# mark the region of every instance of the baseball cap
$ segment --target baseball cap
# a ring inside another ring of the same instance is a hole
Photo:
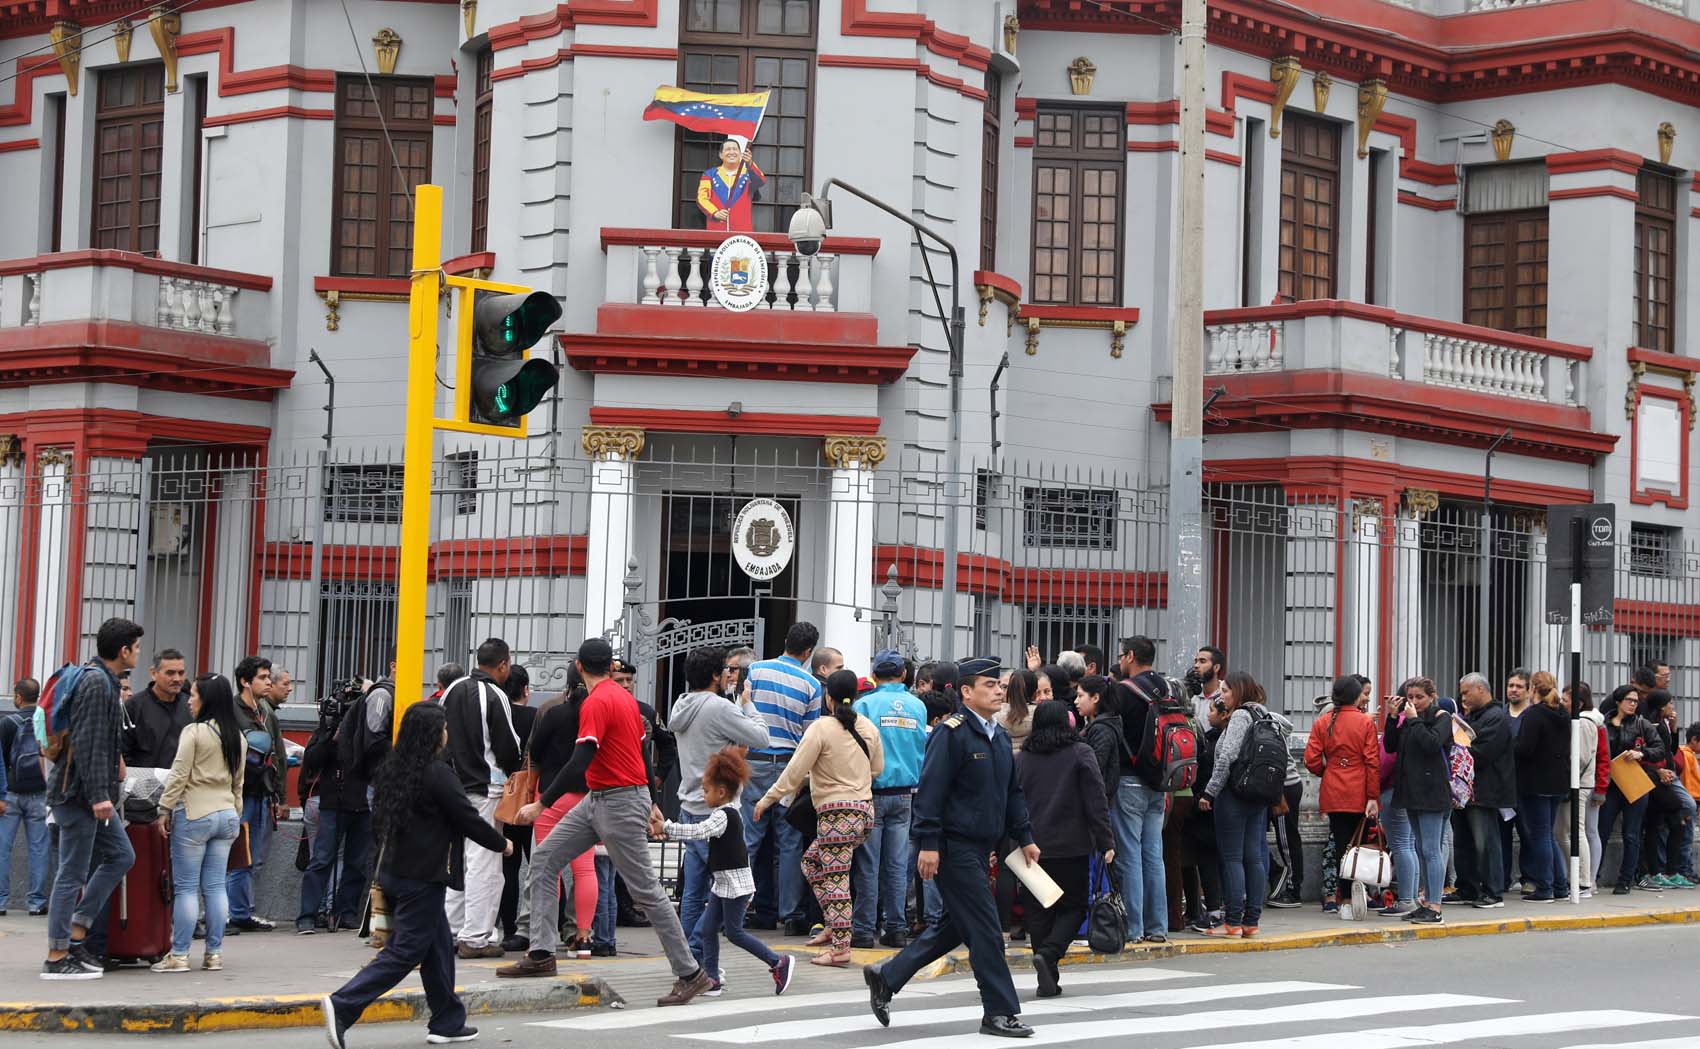
[[[874,655],[872,663],[872,672],[876,675],[882,677],[894,677],[902,673],[904,666],[904,660],[900,652],[893,649],[882,649]]]

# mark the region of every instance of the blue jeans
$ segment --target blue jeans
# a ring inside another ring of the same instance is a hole
[[[594,946],[609,947],[615,946],[618,910],[615,883],[616,874],[611,857],[599,854],[594,858],[598,884],[598,897],[592,931],[592,942]]]
[[[1436,910],[1440,908],[1445,889],[1446,862],[1443,846],[1447,828],[1450,824],[1450,813],[1445,811],[1415,811],[1403,810],[1407,812],[1415,853],[1421,865],[1424,894],[1428,905]],[[1409,895],[1414,900],[1417,894],[1414,882]],[[1400,882],[1400,893],[1405,893],[1404,882]]]
[[[1419,860],[1414,841],[1411,814],[1405,809],[1392,805],[1392,789],[1382,792],[1380,800],[1380,823],[1386,835],[1393,862],[1398,902],[1413,903],[1418,897]]]
[[[725,898],[711,893],[690,936],[693,942],[700,941],[702,945],[699,961],[703,968],[712,978],[719,979],[719,934],[723,933],[726,940],[760,960],[771,969],[780,963],[779,956],[765,945],[762,941],[744,928],[744,917],[751,897]]]
[[[915,823],[918,818],[918,809],[912,805],[909,838],[907,875],[916,894],[916,907],[923,926],[935,926],[942,920],[944,913],[942,897],[936,880],[921,880],[918,871],[919,839],[915,831]]]
[[[855,892],[852,934],[873,935],[882,912],[887,933],[905,931],[905,894],[913,795],[904,793],[873,796],[873,823],[868,837],[854,854],[852,875]]]
[[[708,865],[708,841],[689,840],[684,842],[684,849],[679,910],[680,921],[691,949],[700,964],[705,964],[705,941],[697,932],[697,926],[710,899],[712,878]],[[708,817],[696,815],[681,807],[676,822],[687,824],[703,823]],[[739,917],[742,928],[742,913]]]
[[[251,866],[229,870],[227,878],[227,888],[231,921],[245,921],[253,916],[253,897],[252,888],[254,873],[263,866],[272,831],[269,796],[263,795],[245,797],[240,821],[248,827]]]
[[[340,928],[357,928],[366,890],[366,863],[372,840],[372,818],[370,812],[345,812],[321,808],[309,866],[303,875],[297,929],[311,929],[329,887],[333,868],[337,876],[336,895],[331,912]],[[342,838],[341,862],[338,867],[338,835]]]
[[[1162,835],[1166,795],[1147,786],[1138,776],[1124,775],[1120,780],[1111,814],[1116,840],[1115,869],[1127,914],[1127,939],[1136,941],[1143,936],[1166,933],[1168,919]]]
[[[11,889],[11,858],[16,835],[21,822],[26,833],[29,877],[27,903],[29,910],[40,910],[48,905],[47,886],[49,851],[49,832],[46,822],[48,808],[45,792],[21,794],[6,793],[6,813],[0,816],[0,910],[8,909]]]
[[[742,794],[741,813],[744,824],[747,850],[754,861],[765,838],[774,836],[779,867],[778,882],[777,917],[782,921],[804,919],[804,883],[801,867],[803,846],[800,835],[785,819],[786,806],[777,804],[768,809],[760,821],[755,817],[754,807],[779,778],[785,767],[785,762],[766,761],[753,756],[750,761],[751,777]]]
[[[53,818],[59,829],[59,864],[49,902],[48,928],[49,950],[63,950],[69,945],[73,925],[88,931],[105,912],[110,896],[134,862],[135,854],[117,814],[103,821],[95,819],[91,808],[77,800],[53,806]]]
[[[1267,886],[1268,852],[1266,829],[1268,806],[1242,800],[1229,789],[1214,800],[1215,828],[1223,875],[1225,923],[1230,926],[1255,926],[1259,923]]]
[[[1523,795],[1519,805],[1520,825],[1527,833],[1522,852],[1523,866],[1521,873],[1533,883],[1536,892],[1564,896],[1569,894],[1568,875],[1568,857],[1560,852],[1553,830],[1558,807],[1563,800],[1563,795]]]
[[[171,841],[171,867],[174,891],[172,933],[172,953],[185,956],[189,953],[201,898],[205,901],[206,929],[205,950],[210,954],[220,953],[229,910],[226,877],[229,852],[240,831],[240,819],[234,809],[222,810],[194,820],[187,819],[185,808],[180,806],[173,815]]]
[[[1609,840],[1614,825],[1619,815],[1623,816],[1622,856],[1616,879],[1616,885],[1633,886],[1637,879],[1640,857],[1643,823],[1651,795],[1645,795],[1631,805],[1614,784],[1608,786],[1606,798],[1600,813],[1599,828],[1602,842]]]

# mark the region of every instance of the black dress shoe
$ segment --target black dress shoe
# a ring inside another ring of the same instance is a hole
[[[1004,1015],[996,1015],[983,1018],[980,1028],[980,1034],[1011,1038],[1025,1038],[1033,1035],[1033,1029],[1014,1016]]]
[[[810,929],[807,921],[800,919],[788,919],[784,924],[784,932],[786,936],[804,936],[809,934]]]
[[[881,936],[879,942],[884,946],[896,949],[901,949],[907,946],[910,941],[908,935],[900,930],[889,930]]]
[[[890,1020],[889,1007],[893,993],[883,978],[882,967],[876,964],[863,967],[864,981],[869,990],[871,1011],[882,1027],[889,1027]]]
[[[1037,979],[1037,996],[1041,998],[1050,998],[1060,995],[1059,976],[1055,963],[1041,955],[1035,954],[1032,959]]]
[[[853,933],[851,938],[850,945],[853,949],[874,949],[877,945],[876,938],[870,933]]]

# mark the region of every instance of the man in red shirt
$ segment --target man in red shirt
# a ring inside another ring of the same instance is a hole
[[[609,643],[594,637],[581,643],[575,663],[589,691],[580,709],[577,745],[570,760],[553,782],[541,785],[541,798],[522,808],[519,821],[530,824],[544,808],[557,802],[576,773],[583,775],[591,791],[533,849],[529,887],[531,908],[529,954],[524,958],[497,971],[500,977],[554,976],[560,875],[572,860],[601,841],[632,897],[652,923],[677,980],[671,992],[657,1001],[659,1006],[682,1005],[709,988],[712,980],[697,962],[670,901],[664,893],[650,859],[648,835],[662,820],[650,794],[650,774],[644,746],[644,723],[634,696],[610,678],[614,657]]]

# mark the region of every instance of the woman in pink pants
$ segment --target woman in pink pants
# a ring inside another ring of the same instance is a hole
[[[576,744],[580,706],[586,694],[583,684],[573,681],[569,691],[563,698],[551,701],[541,708],[530,739],[531,762],[539,775],[540,796],[561,776]],[[598,895],[598,884],[594,861],[594,850],[588,850],[572,860],[569,868],[573,881],[573,910],[577,933],[574,949],[579,957],[590,957],[590,936]],[[586,796],[588,789],[581,775],[562,785],[565,790],[556,803],[539,814],[534,827],[533,841],[542,843],[561,819]]]

